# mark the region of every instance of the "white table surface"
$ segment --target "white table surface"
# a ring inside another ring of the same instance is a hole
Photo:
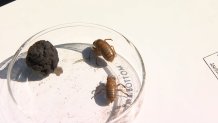
[[[218,51],[218,0],[133,0],[82,0],[78,1],[74,0],[17,0],[0,8],[0,62],[13,55],[22,43],[28,38],[37,32],[45,28],[59,24],[71,22],[88,22],[100,24],[114,29],[122,33],[133,42],[140,52],[143,58],[146,69],[146,81],[144,101],[142,108],[134,123],[218,123],[218,80],[211,71],[202,58]],[[0,111],[0,122],[2,117]]]

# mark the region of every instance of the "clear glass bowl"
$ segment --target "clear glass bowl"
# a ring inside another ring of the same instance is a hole
[[[105,122],[112,123],[127,123],[133,121],[140,109],[143,98],[143,92],[145,81],[145,71],[143,61],[138,51],[132,43],[128,39],[118,32],[112,29],[100,25],[84,23],[70,23],[52,27],[41,31],[31,37],[18,49],[10,63],[7,76],[8,84],[10,95],[14,102],[16,108],[13,108],[13,116],[17,118],[13,119],[17,123],[29,122],[34,123],[101,123]],[[39,40],[46,40],[51,42],[56,48],[58,52],[59,58],[58,66],[63,69],[63,73],[59,76],[52,74],[44,78],[37,76],[35,72],[27,66],[25,60],[29,47]],[[96,57],[91,48],[93,42],[97,39],[112,39],[112,41],[106,41],[113,46],[117,54],[113,62],[106,61],[102,56]],[[101,90],[100,94],[96,91],[104,87],[104,86],[107,81],[107,76],[109,76],[112,75],[116,77],[117,83],[123,84],[126,88],[118,87],[128,94],[128,96],[119,91],[117,92],[115,101],[111,103],[107,102],[106,92]]]

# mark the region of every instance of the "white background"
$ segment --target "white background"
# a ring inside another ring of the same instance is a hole
[[[203,57],[218,51],[218,0],[125,0],[82,0],[78,1],[74,0],[18,0],[0,8],[0,62],[13,55],[22,43],[31,36],[42,29],[59,24],[71,22],[88,22],[100,24],[114,29],[122,33],[133,42],[140,52],[143,57],[146,69],[146,82],[144,102],[140,112],[134,123],[218,123],[218,81],[204,62]]]

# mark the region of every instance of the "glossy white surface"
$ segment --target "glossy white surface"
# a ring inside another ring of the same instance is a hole
[[[203,59],[205,57],[218,51],[218,1],[214,0],[164,0],[166,1],[158,0],[149,1],[143,0],[137,0],[133,1],[127,0],[116,0],[104,1],[96,0],[88,1],[82,0],[78,1],[74,0],[66,0],[62,1],[54,0],[17,0],[0,8],[0,62],[1,62],[13,55],[15,52],[25,40],[37,32],[45,28],[59,24],[71,22],[88,22],[100,24],[114,29],[120,32],[133,42],[140,52],[144,60],[147,74],[146,78],[146,82],[144,102],[141,110],[134,123],[217,123],[218,105],[218,80],[211,71]],[[1,115],[4,110],[4,104],[0,104],[0,122],[12,123],[6,119],[5,116]],[[1,88],[0,93],[6,90]]]

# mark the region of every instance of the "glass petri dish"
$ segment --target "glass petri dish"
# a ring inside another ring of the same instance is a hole
[[[59,25],[43,30],[29,38],[17,51],[9,64],[7,77],[9,92],[14,105],[13,110],[14,121],[17,123],[29,122],[34,123],[87,123],[85,122],[94,123],[128,123],[134,120],[139,110],[143,100],[143,91],[145,83],[145,70],[142,58],[134,45],[125,37],[120,33],[112,29],[100,25],[87,23],[70,23]],[[39,40],[46,40],[51,42],[56,48],[58,52],[59,60],[58,66],[63,69],[63,73],[59,76],[52,74],[44,78],[40,77],[31,69],[27,66],[25,60],[29,47]],[[101,56],[96,57],[91,47],[93,47],[93,42],[98,39],[113,39],[106,41],[116,50],[116,56],[112,63],[107,61]],[[116,83],[124,85],[124,87],[120,86],[116,87],[123,91],[117,91],[115,100],[111,103],[109,103],[106,95],[105,86],[108,76],[114,76],[116,79]]]

